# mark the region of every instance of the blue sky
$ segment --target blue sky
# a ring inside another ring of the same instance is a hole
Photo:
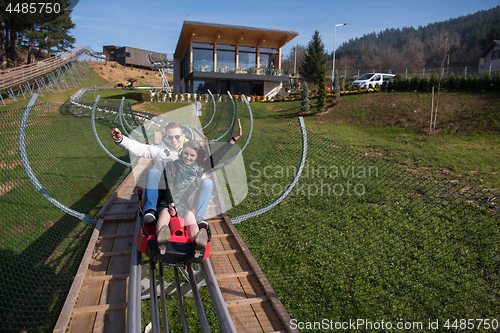
[[[127,46],[164,53],[171,59],[184,21],[193,21],[294,31],[298,31],[299,35],[283,48],[283,54],[287,56],[294,45],[307,46],[315,30],[318,30],[327,51],[332,53],[334,41],[334,24],[349,23],[349,25],[337,27],[336,38],[336,46],[374,31],[379,32],[388,28],[417,27],[490,9],[498,5],[498,0],[422,0],[418,1],[394,0],[313,0],[266,1],[258,0],[243,1],[237,0],[206,1],[136,0],[80,0],[72,12],[72,19],[76,26],[70,33],[77,39],[75,45],[89,46],[100,52],[104,45]]]

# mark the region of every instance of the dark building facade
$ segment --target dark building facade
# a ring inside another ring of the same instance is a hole
[[[148,57],[151,56],[155,59],[166,59],[166,54],[145,50],[130,47],[126,46],[125,47],[115,46],[103,46],[103,53],[107,56],[110,61],[115,61],[123,65],[131,65],[142,68],[153,69],[154,65],[149,61]]]

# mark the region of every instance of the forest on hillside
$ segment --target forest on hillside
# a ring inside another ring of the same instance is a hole
[[[341,72],[345,70],[381,68],[387,69],[394,68],[411,68],[418,70],[425,68],[439,68],[444,63],[449,67],[469,67],[477,68],[480,55],[493,40],[500,39],[500,5],[489,10],[485,10],[472,14],[415,28],[407,27],[400,29],[388,28],[378,33],[374,32],[345,42],[336,50],[336,63],[335,68]],[[285,71],[288,67],[288,73],[293,73],[295,55],[295,48],[284,62]],[[302,46],[297,46],[297,63],[301,62],[306,48]],[[331,65],[332,54],[329,54],[329,61],[326,68]],[[447,50],[446,54],[443,53],[443,45],[446,45]]]

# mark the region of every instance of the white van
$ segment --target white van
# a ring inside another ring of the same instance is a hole
[[[381,73],[367,73],[362,75],[352,83],[352,88],[357,88],[358,86],[362,89],[374,88],[378,83],[381,87],[384,82],[388,82],[394,79],[395,75],[391,74]]]

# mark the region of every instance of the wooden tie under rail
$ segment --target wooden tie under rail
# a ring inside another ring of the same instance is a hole
[[[142,159],[120,186],[97,215],[98,220],[72,286],[53,332],[57,333],[122,332],[127,332],[127,319],[128,285],[130,278],[130,265],[138,208],[137,188],[144,188],[146,174],[145,169],[151,166],[151,160]],[[237,332],[299,332],[290,328],[290,317],[277,297],[267,280],[226,213],[208,220],[212,233],[210,262],[227,308]],[[215,180],[214,190],[208,214],[215,212],[215,206],[223,204],[220,190]],[[213,171],[209,177],[216,177]]]

